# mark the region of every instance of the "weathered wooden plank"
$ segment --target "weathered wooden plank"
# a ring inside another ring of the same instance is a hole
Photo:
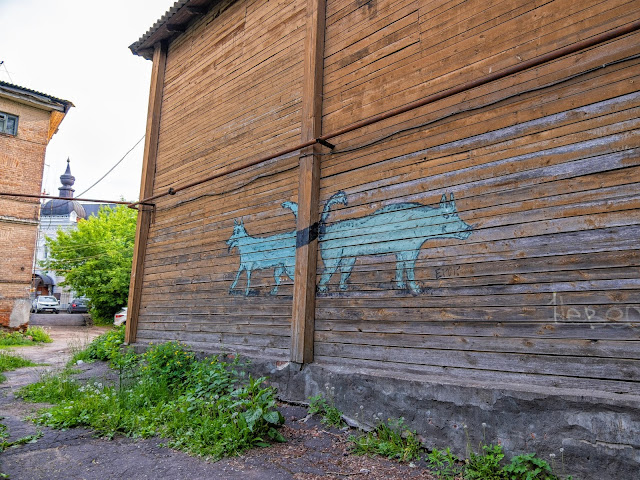
[[[636,341],[640,338],[640,327],[633,323],[582,323],[552,322],[548,323],[526,322],[452,322],[398,321],[391,322],[366,319],[355,321],[351,319],[324,319],[318,318],[316,324],[316,332],[333,332],[337,335],[348,332],[380,334],[429,335],[450,337],[452,341],[459,337],[492,337],[497,339],[506,338],[515,338],[523,341],[530,340],[550,339],[559,340],[568,339],[581,340],[587,342],[598,342],[602,340],[611,340],[619,342]],[[502,348],[498,343],[498,352]]]
[[[370,345],[355,345],[340,343],[318,343],[316,345],[317,355],[322,356],[374,360],[381,362],[393,361],[414,364],[473,369],[521,373],[555,375],[616,380],[637,382],[640,377],[640,362],[635,360],[547,355],[527,355],[503,353],[465,352],[450,350],[415,348],[385,347],[374,347]]]
[[[404,308],[382,307],[375,309],[339,308],[317,307],[317,319],[359,320],[365,319],[378,322],[411,321],[440,322],[477,322],[481,321],[492,322],[539,322],[543,323],[556,322],[620,322],[637,323],[640,319],[640,304],[626,305],[622,304],[574,306],[551,304],[552,300],[549,305],[543,306],[517,306],[495,307],[490,306],[476,307],[430,307],[427,300],[424,307]]]
[[[579,389],[594,392],[609,392],[619,394],[630,394],[637,395],[640,391],[640,385],[634,381],[618,381],[607,379],[597,379],[566,376],[560,375],[526,374],[510,372],[460,368],[445,366],[421,365],[413,365],[395,361],[389,361],[381,362],[376,360],[354,359],[349,359],[349,365],[355,372],[370,370],[378,373],[382,372],[393,375],[393,372],[400,372],[404,374],[413,374],[417,380],[423,379],[430,382],[468,381],[471,377],[474,383],[485,384],[496,386],[502,385],[506,386],[515,384],[544,386],[553,389]],[[316,359],[319,364],[344,366],[346,359],[317,355]]]
[[[631,340],[619,341],[584,339],[555,339],[535,337],[517,338],[504,336],[499,338],[487,336],[451,335],[400,334],[333,331],[317,331],[315,339],[316,343],[340,343],[358,345],[367,345],[373,348],[382,347],[417,348],[431,348],[464,352],[487,352],[516,353],[528,355],[582,356],[640,360],[640,340]]]

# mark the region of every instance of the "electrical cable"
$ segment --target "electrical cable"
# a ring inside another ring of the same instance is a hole
[[[145,134],[124,154],[125,155],[99,179],[92,185],[87,189],[78,195],[78,197],[81,197],[103,180],[106,176],[114,170],[137,146],[145,137]]]

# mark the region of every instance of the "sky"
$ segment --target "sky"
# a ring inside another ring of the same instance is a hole
[[[95,2],[84,0],[0,0],[0,62],[0,80],[70,101],[74,104],[47,147],[42,187],[49,195],[58,195],[59,178],[65,171],[67,157],[71,162],[71,172],[77,178],[74,186],[76,197],[91,186],[122,158],[143,136],[145,132],[152,62],[132,54],[128,47],[142,36],[173,4],[173,0],[114,0]],[[144,143],[143,139],[112,173],[85,194],[83,198],[110,200],[138,200]]]

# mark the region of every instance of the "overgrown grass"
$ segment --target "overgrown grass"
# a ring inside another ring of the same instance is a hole
[[[119,371],[119,385],[113,386],[96,382],[83,385],[74,379],[70,368],[55,376],[43,377],[41,382],[23,388],[17,394],[28,401],[54,403],[54,407],[42,410],[35,417],[36,423],[56,428],[83,426],[90,427],[102,436],[109,437],[119,434],[135,437],[161,436],[169,439],[169,446],[197,455],[215,459],[240,453],[254,446],[266,446],[271,441],[285,441],[277,429],[285,420],[276,408],[275,389],[265,385],[265,378],[254,379],[245,375],[241,364],[237,360],[228,364],[215,357],[199,360],[181,344],[173,342],[152,347],[141,356],[112,347],[117,343],[115,331],[97,338],[87,349],[87,354],[76,359],[108,359]]]
[[[28,360],[21,357],[1,352],[0,351],[0,383],[4,382],[7,378],[1,373],[23,367],[28,367],[38,365]]]
[[[309,398],[309,405],[308,412],[311,414],[317,414],[322,416],[321,422],[325,425],[340,428],[346,425],[345,424],[342,418],[342,412],[334,406],[332,402],[330,402],[323,397],[322,394],[318,394]]]
[[[46,330],[38,326],[29,326],[25,333],[19,332],[8,332],[0,333],[0,347],[21,346],[25,346],[43,343],[51,343],[52,340]]]

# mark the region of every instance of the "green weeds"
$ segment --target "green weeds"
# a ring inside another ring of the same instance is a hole
[[[348,437],[353,446],[351,451],[356,454],[377,455],[400,461],[411,461],[424,459],[438,480],[562,480],[571,480],[572,476],[562,477],[555,475],[550,465],[532,453],[513,457],[509,463],[503,464],[505,456],[501,445],[481,445],[481,453],[469,452],[469,459],[459,459],[451,451],[449,447],[442,449],[435,448],[428,452],[421,444],[415,432],[406,429],[402,420],[389,420],[389,424],[379,423],[373,431],[361,435]]]
[[[471,450],[465,470],[465,480],[503,480],[507,478],[502,468],[501,463],[504,458],[504,454],[501,445],[482,445],[483,453],[476,454]]]
[[[449,447],[441,451],[435,448],[427,455],[427,462],[439,480],[453,480],[459,477],[463,471],[463,465],[451,452]]]
[[[3,372],[19,368],[24,367],[36,366],[36,364],[26,359],[13,355],[2,352],[0,352],[0,383],[4,382],[6,378],[2,373]]]
[[[25,346],[41,343],[51,343],[52,339],[42,327],[37,326],[28,328],[25,333],[19,332],[8,332],[0,333],[0,347]]]
[[[79,360],[86,362],[91,362],[96,360],[105,361],[111,361],[116,358],[121,354],[120,347],[124,341],[125,329],[125,325],[121,325],[97,337],[83,350],[77,351],[73,356],[70,363],[75,363]]]
[[[397,460],[402,462],[414,460],[419,460],[423,449],[420,442],[417,437],[416,433],[405,429],[402,420],[394,421],[390,419],[390,424],[381,423],[372,431],[357,437],[352,436],[348,439],[353,443],[353,452],[360,455],[378,455]]]
[[[342,418],[342,412],[336,408],[333,404],[325,399],[322,394],[318,394],[309,398],[309,406],[308,410],[309,414],[317,414],[322,416],[321,422],[325,425],[340,428],[344,426],[345,424]]]
[[[36,434],[26,436],[10,442],[6,440],[9,435],[6,425],[0,423],[0,453],[4,452],[8,448],[29,443],[35,443],[42,435],[42,431],[37,431]],[[0,478],[4,478],[1,476],[4,474],[0,474]],[[0,420],[4,419],[0,416]]]
[[[276,408],[275,389],[265,385],[265,378],[246,377],[238,360],[227,364],[216,357],[199,360],[181,344],[173,342],[152,347],[141,356],[114,348],[117,340],[113,331],[94,341],[83,354],[76,354],[76,360],[108,359],[119,372],[119,383],[116,387],[96,382],[83,385],[74,380],[70,368],[55,376],[43,377],[41,382],[24,388],[17,393],[27,401],[55,403],[54,407],[41,410],[35,418],[36,423],[56,428],[89,427],[106,438],[119,434],[136,437],[162,436],[169,439],[168,445],[192,454],[215,459],[240,453],[254,446],[266,446],[272,441],[285,441],[277,429],[285,420]]]

